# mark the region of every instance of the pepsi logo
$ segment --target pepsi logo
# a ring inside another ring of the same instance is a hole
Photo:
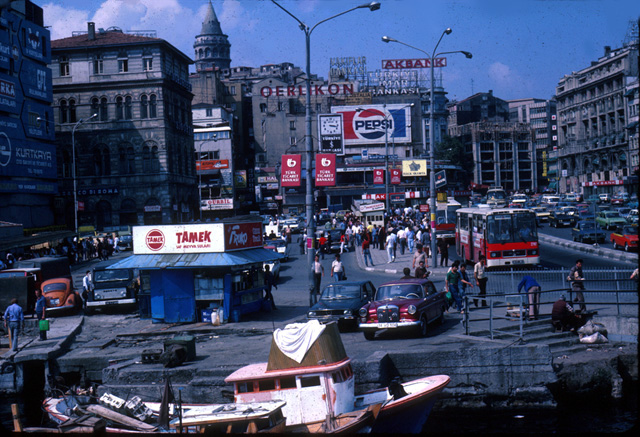
[[[159,229],[155,229],[148,232],[145,238],[145,242],[148,248],[153,251],[157,251],[163,248],[165,243],[165,236]]]
[[[357,135],[369,140],[374,140],[384,137],[386,131],[393,128],[393,120],[390,116],[385,119],[385,113],[379,110],[370,108],[357,112],[354,117],[353,122],[354,130]]]

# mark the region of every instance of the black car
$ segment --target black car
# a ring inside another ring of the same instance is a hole
[[[568,214],[568,212],[562,209],[555,209],[550,212],[549,219],[549,225],[556,228],[566,226],[570,227],[576,224],[577,218],[576,216]]]
[[[328,249],[329,253],[340,252],[342,234],[343,236],[344,231],[340,229],[331,229],[326,235],[329,241],[328,245]]]
[[[320,299],[315,305],[310,308],[307,314],[308,319],[315,319],[323,323],[328,323],[332,321],[338,322],[339,328],[357,328],[358,324],[358,312],[360,308],[370,302],[375,294],[376,290],[371,281],[341,281],[327,285],[322,292]]]

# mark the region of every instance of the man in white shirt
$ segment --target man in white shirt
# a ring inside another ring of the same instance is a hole
[[[407,242],[406,239],[406,233],[404,229],[400,228],[397,233],[397,240],[400,247],[401,254],[403,255],[404,253]]]
[[[385,247],[387,251],[388,257],[388,263],[395,261],[394,251],[394,247],[396,243],[396,236],[397,235],[392,232],[390,232],[387,237],[386,240]]]

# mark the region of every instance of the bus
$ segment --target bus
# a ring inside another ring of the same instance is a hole
[[[436,236],[440,239],[444,238],[447,241],[453,244],[455,240],[456,214],[456,211],[463,206],[459,202],[452,198],[448,198],[446,203],[444,202],[436,202]],[[427,201],[427,207],[431,205],[430,197]]]
[[[533,265],[539,264],[540,260],[538,239],[535,213],[528,209],[516,208],[509,209],[505,208],[496,209],[477,207],[475,208],[462,208],[457,210],[456,243],[457,254],[463,259],[477,262],[480,254],[485,254],[487,261],[487,267]]]
[[[501,208],[507,206],[507,195],[505,191],[502,187],[491,187],[487,192],[486,196],[487,200],[486,202],[490,207],[494,207]]]

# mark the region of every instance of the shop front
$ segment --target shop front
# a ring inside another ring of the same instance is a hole
[[[261,310],[263,304],[264,282],[263,264],[283,257],[272,251],[263,248],[262,237],[262,222],[240,221],[236,220],[210,224],[139,226],[133,228],[133,255],[110,266],[109,269],[140,269],[141,291],[140,302],[146,302],[147,311],[154,322],[174,323],[197,322],[208,309],[219,307],[223,309],[224,320],[237,321],[243,315]]]

